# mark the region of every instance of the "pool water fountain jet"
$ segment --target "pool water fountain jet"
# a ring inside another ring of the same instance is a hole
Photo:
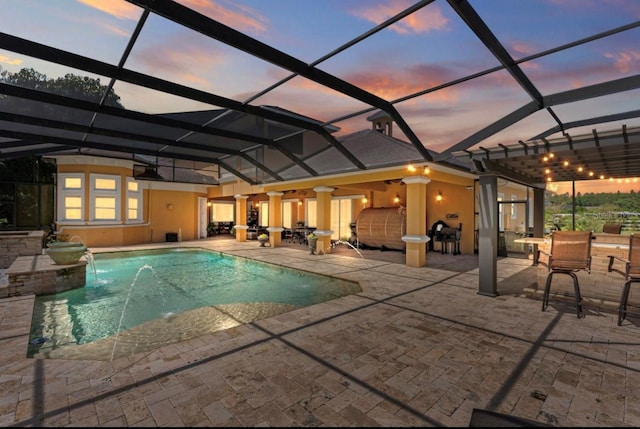
[[[140,274],[146,269],[150,270],[155,278],[159,281],[157,273],[151,265],[145,264],[139,268],[132,282],[129,287],[127,295],[122,309],[121,314],[117,328],[112,349],[111,356],[110,360],[113,361],[120,332],[128,303],[130,299],[132,292]],[[163,296],[163,306],[167,303]]]
[[[92,269],[96,280],[98,280],[97,270],[96,270],[94,257],[90,249],[88,247],[85,251],[85,258]]]
[[[365,263],[367,268],[365,269],[367,273],[372,273],[371,267],[364,256],[357,247],[352,244],[351,242],[342,240],[338,240],[331,243],[328,249],[330,248],[334,248],[338,245],[345,245],[350,248],[354,250]],[[373,288],[376,292],[380,292],[377,286],[377,277],[373,276],[372,280],[366,279],[372,282]]]

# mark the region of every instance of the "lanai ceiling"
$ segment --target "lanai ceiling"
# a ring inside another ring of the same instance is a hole
[[[230,2],[149,0],[73,1],[4,0],[0,42],[0,157],[4,160],[23,156],[75,154],[130,159],[152,171],[159,167],[200,174],[214,184],[235,176],[254,184],[321,176],[332,170],[307,162],[330,148],[346,171],[365,171],[375,164],[350,150],[349,137],[373,125],[367,119],[381,112],[394,119],[393,137],[405,142],[415,154],[414,161],[467,164],[472,172],[494,172],[522,183],[540,186],[547,181],[640,177],[640,3],[635,0],[604,1],[499,0],[349,1],[253,0]],[[84,91],[72,90],[71,84],[83,85]],[[389,152],[387,165],[394,164],[394,154]]]

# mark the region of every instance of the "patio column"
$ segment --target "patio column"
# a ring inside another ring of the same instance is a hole
[[[316,194],[316,199],[317,203],[316,216],[317,228],[314,232],[318,237],[316,247],[318,255],[319,254],[331,253],[331,236],[333,232],[331,229],[331,193],[336,189],[331,187],[320,186],[312,188]]]
[[[237,194],[233,196],[236,200],[236,204],[235,221],[234,227],[236,232],[235,237],[237,242],[242,242],[246,241],[246,234],[248,226],[246,225],[247,213],[247,200],[248,196],[244,195]]]
[[[266,193],[269,197],[269,225],[267,228],[271,248],[280,246],[281,242],[281,234],[283,230],[282,225],[282,197],[285,193],[281,192],[272,191]]]
[[[498,227],[499,223],[498,216],[497,187],[497,176],[485,174],[479,176],[479,195],[480,199],[479,216],[479,287],[478,294],[494,297],[498,295],[497,290],[497,262],[498,240]]]
[[[545,221],[544,216],[544,195],[545,189],[537,188],[533,188],[533,236],[542,238],[544,235],[544,225]]]
[[[430,182],[429,178],[422,176],[409,176],[401,180],[407,185],[406,192],[406,234],[401,238],[406,244],[406,265],[412,267],[422,267],[426,265],[426,244],[430,239],[426,234],[426,185]]]

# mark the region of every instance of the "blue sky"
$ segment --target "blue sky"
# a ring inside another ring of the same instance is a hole
[[[322,63],[317,67],[390,101],[499,65],[497,61],[469,30],[446,1],[437,0],[403,20]],[[310,64],[415,3],[403,0],[252,0],[232,1],[180,0],[182,4]],[[243,102],[291,73],[158,17],[151,15],[124,67]],[[3,32],[117,65],[142,12],[138,7],[122,0],[2,0]],[[471,4],[515,60],[640,19],[640,0],[471,0]],[[395,104],[424,145],[439,152],[531,101],[505,70]],[[640,73],[640,30],[636,29],[520,65],[543,95],[547,95]],[[362,103],[297,76],[251,104],[276,105],[326,122],[369,108]],[[211,109],[215,107],[119,82],[114,86],[126,108],[151,113]],[[563,121],[639,109],[639,90],[553,108]],[[557,125],[543,110],[492,137],[482,145],[511,144]],[[53,77],[69,73],[87,75],[83,71],[67,69],[0,49],[0,65],[11,72],[27,66]],[[367,113],[336,123],[342,135],[369,127]],[[621,125],[614,123],[600,126],[604,129]],[[639,120],[623,121],[638,127]],[[572,133],[590,132],[591,127]],[[109,78],[97,76],[106,84]]]

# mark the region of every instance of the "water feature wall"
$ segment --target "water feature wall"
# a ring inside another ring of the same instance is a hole
[[[48,255],[20,256],[6,272],[8,279],[8,285],[0,285],[0,298],[11,296],[17,296],[30,294],[41,295],[52,294],[85,286],[87,261],[81,260],[76,264],[68,265],[60,265],[54,264]]]
[[[82,258],[78,263],[70,265],[56,265],[48,255],[43,254],[44,231],[40,230],[32,231],[8,231],[0,232],[0,269],[4,270],[5,277],[0,283],[0,298],[32,294],[41,295],[55,293],[84,286],[86,281],[86,269],[87,261]]]
[[[32,231],[4,231],[0,232],[0,269],[5,269],[11,266],[16,259],[21,256],[30,256],[42,254],[42,249],[44,237],[44,231],[40,230]]]

